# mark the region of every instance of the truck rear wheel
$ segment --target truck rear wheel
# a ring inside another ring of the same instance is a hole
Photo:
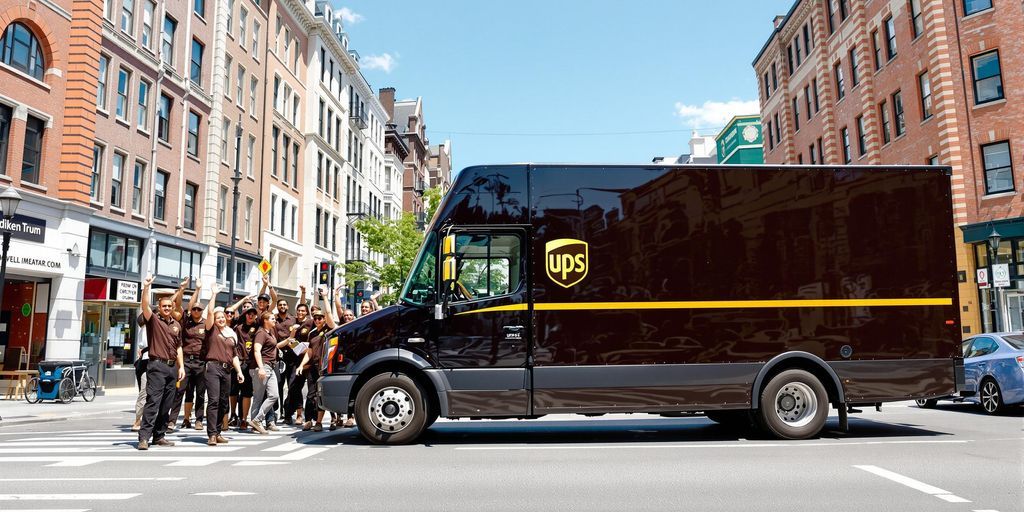
[[[355,404],[356,421],[362,435],[374,444],[387,444],[392,445],[405,444],[416,440],[426,427],[429,412],[422,391],[413,379],[401,372],[390,372],[377,375],[369,379],[362,387],[358,393]]]
[[[759,416],[759,421],[768,432],[781,439],[806,439],[817,435],[824,426],[828,413],[828,399],[826,391],[818,379],[810,373],[803,370],[793,369],[781,372],[770,380],[761,393]]]

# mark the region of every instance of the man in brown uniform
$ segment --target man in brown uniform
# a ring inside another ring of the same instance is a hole
[[[170,298],[160,298],[159,303],[159,311],[156,315],[151,309],[150,300],[150,288],[154,278],[151,274],[144,280],[141,301],[142,317],[146,327],[150,358],[147,370],[147,396],[137,448],[141,450],[148,450],[150,437],[154,444],[160,446],[173,446],[174,443],[165,439],[168,414],[175,392],[175,383],[184,379],[185,375],[181,343],[182,329],[180,324],[172,315],[175,302]]]
[[[196,287],[189,302],[189,312],[184,315],[181,322],[184,334],[182,346],[186,375],[185,379],[178,387],[169,413],[170,429],[174,426],[184,399],[184,418],[181,428],[191,428],[190,421],[194,400],[196,404],[196,430],[202,430],[203,426],[204,406],[204,399],[206,394],[205,373],[205,362],[203,358],[203,345],[207,329],[203,317],[203,309],[199,304],[198,299],[202,286],[200,281],[196,279]]]

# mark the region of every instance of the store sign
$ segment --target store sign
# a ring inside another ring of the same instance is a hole
[[[121,302],[139,302],[139,283],[132,281],[116,281],[116,291],[115,300]]]
[[[1010,286],[1010,279],[1009,264],[996,264],[992,266],[993,270],[993,285],[998,288]]]
[[[0,211],[0,232],[10,232],[12,238],[25,240],[40,243],[45,243],[46,221],[38,218],[15,214],[12,219],[7,219],[2,217],[2,211]]]
[[[979,289],[987,289],[991,287],[989,280],[988,268],[982,268],[977,270],[977,281]]]
[[[37,267],[45,269],[62,269],[63,267],[62,263],[58,261],[40,258],[25,257],[14,255],[8,255],[7,261],[11,264],[15,264],[32,267]]]

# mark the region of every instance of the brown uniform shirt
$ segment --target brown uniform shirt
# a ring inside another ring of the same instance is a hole
[[[214,326],[211,330],[207,332],[204,340],[206,356],[206,360],[216,362],[231,364],[233,357],[239,355],[242,346],[237,337],[237,333],[233,336],[225,336],[218,327]]]
[[[311,330],[308,337],[309,348],[306,349],[310,351],[309,360],[309,365],[312,367],[319,367],[323,354],[327,335],[330,331],[325,325],[323,329],[319,330]]]
[[[241,346],[240,360],[242,364],[248,364],[249,354],[252,349],[256,334],[259,328],[257,321],[250,325],[245,324],[244,317],[235,322],[232,326],[239,338],[239,342]]]
[[[311,316],[307,316],[305,320],[300,323],[296,320],[299,325],[295,332],[294,337],[298,342],[307,342],[310,334],[315,329],[315,325]]]
[[[290,326],[296,324],[295,316],[287,315],[282,319],[279,314],[274,316],[277,321],[275,328],[275,334],[277,341],[283,341],[291,336]]]
[[[174,360],[177,356],[177,349],[182,345],[182,325],[171,317],[164,319],[157,313],[153,313],[149,320],[145,322],[150,358],[156,360]]]
[[[255,344],[262,344],[261,355],[263,365],[276,363],[277,356],[277,350],[276,346],[277,340],[264,329],[260,328],[257,331],[253,349],[249,351],[249,365],[250,369],[257,369],[255,353]]]
[[[184,356],[198,356],[202,354],[204,341],[206,337],[205,321],[201,319],[198,321],[193,320],[190,314],[183,319],[182,324],[184,331],[182,346]]]

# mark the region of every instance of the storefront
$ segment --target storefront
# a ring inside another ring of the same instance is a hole
[[[1008,331],[1017,331],[1024,330],[1024,217],[976,224],[961,227],[965,243],[971,244],[974,269],[982,269],[987,281],[978,281],[977,270],[974,281],[977,286],[977,296],[982,322],[983,332]],[[996,286],[993,264],[1007,264],[1009,278],[1008,286]],[[992,238],[993,231],[998,235],[998,247],[993,261]]]
[[[99,362],[98,385],[110,388],[117,387],[129,387],[134,385],[134,364],[139,352],[138,342],[140,333],[136,320],[140,312],[139,292],[140,282],[92,277],[87,277],[85,281],[82,334],[80,356],[83,360]]]
[[[8,252],[3,301],[0,307],[0,361],[4,361],[4,370],[9,365],[33,368],[43,359],[78,358],[81,327],[81,289],[85,267],[83,255],[91,210],[59,201],[22,188],[19,193],[23,199],[13,220],[0,226],[11,234],[11,244]]]

